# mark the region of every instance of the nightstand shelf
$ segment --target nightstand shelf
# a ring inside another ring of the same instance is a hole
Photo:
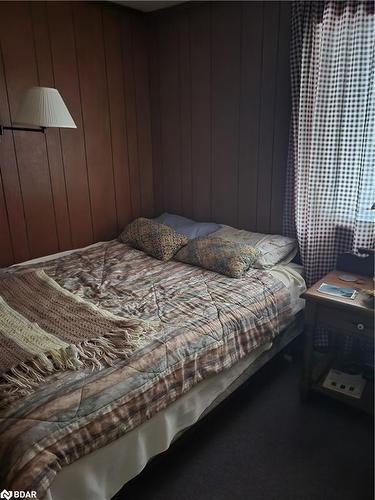
[[[374,385],[372,381],[367,381],[361,399],[357,399],[326,388],[322,385],[330,368],[340,369],[340,362],[337,358],[340,351],[336,346],[345,337],[374,339],[374,310],[360,291],[354,300],[323,294],[317,290],[323,282],[343,287],[356,288],[359,292],[360,288],[372,288],[373,280],[369,278],[358,276],[362,283],[346,283],[338,279],[340,272],[335,271],[328,274],[304,293],[302,297],[306,300],[305,321],[305,351],[304,374],[302,384],[302,398],[307,398],[310,391],[317,392],[326,395],[369,413],[373,413],[374,395],[373,396]],[[315,330],[320,326],[325,327],[334,332],[336,349],[325,355],[320,355],[318,359],[314,359],[314,350],[313,346]]]

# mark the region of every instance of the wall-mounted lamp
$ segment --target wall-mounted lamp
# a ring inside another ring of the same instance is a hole
[[[6,130],[32,131],[35,132],[44,132],[46,128],[52,127],[63,128],[77,128],[75,123],[66,106],[60,94],[57,89],[44,87],[33,87],[26,91],[21,100],[17,115],[16,116],[14,122],[20,124],[20,126],[0,126],[0,135]]]

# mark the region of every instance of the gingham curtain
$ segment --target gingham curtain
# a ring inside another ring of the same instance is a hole
[[[292,113],[284,226],[286,234],[297,236],[302,260],[309,285],[334,268],[337,254],[346,251],[355,251],[360,247],[374,247],[375,232],[369,209],[375,200],[375,91],[374,87],[375,59],[375,31],[374,2],[347,1],[295,2],[292,9],[291,66]]]

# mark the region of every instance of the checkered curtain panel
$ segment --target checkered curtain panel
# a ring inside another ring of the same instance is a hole
[[[287,183],[285,222],[285,232],[298,238],[302,260],[309,285],[334,268],[337,255],[345,251],[355,251],[360,247],[374,247],[375,234],[374,211],[369,210],[375,201],[375,23],[374,2],[352,1],[300,2],[294,2],[292,11],[291,66],[292,112]]]

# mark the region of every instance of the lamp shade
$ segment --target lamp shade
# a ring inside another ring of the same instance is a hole
[[[26,91],[21,100],[17,115],[14,121],[19,124],[41,127],[77,128],[75,123],[66,106],[58,90],[54,88],[40,87],[32,87]]]

